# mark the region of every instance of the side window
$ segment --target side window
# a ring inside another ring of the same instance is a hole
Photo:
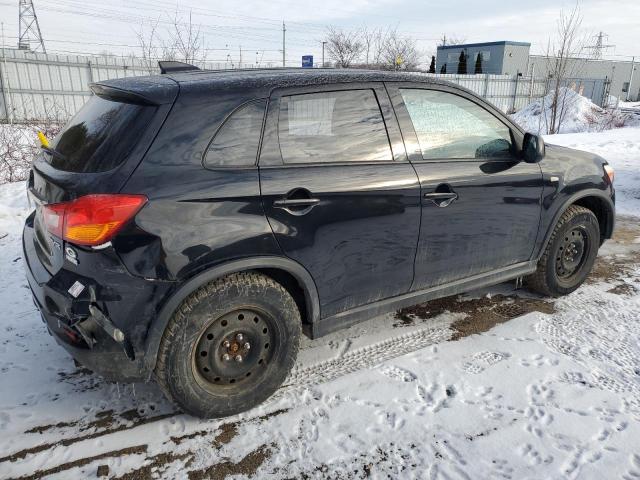
[[[265,100],[258,100],[247,104],[238,109],[228,118],[217,132],[209,146],[205,158],[205,167],[223,167],[250,166],[256,164],[256,159],[266,102]]]
[[[285,164],[373,161],[388,161],[393,160],[390,144],[381,112],[373,90],[349,90],[287,96],[281,98],[278,125],[278,134],[281,153]]]
[[[482,159],[509,156],[512,150],[512,140],[509,128],[488,111],[477,104],[458,95],[434,90],[410,89],[399,89],[416,132],[422,153],[423,159]]]

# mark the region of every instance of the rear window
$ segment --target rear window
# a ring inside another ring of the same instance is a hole
[[[227,167],[255,165],[266,104],[266,100],[258,100],[249,103],[237,109],[224,123],[215,136],[209,147],[205,157],[205,167]]]
[[[50,155],[50,163],[54,168],[65,171],[83,173],[96,173],[110,170],[123,163],[145,130],[155,111],[155,107],[111,101],[94,95],[69,122],[53,141],[51,146],[60,155]]]

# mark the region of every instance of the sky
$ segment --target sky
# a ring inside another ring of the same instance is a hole
[[[286,26],[286,60],[288,66],[299,66],[302,55],[311,54],[319,64],[326,28],[330,25],[346,29],[371,28],[394,28],[416,40],[427,64],[443,35],[464,39],[468,42],[507,40],[531,42],[531,53],[543,53],[547,47],[549,37],[555,34],[557,19],[561,9],[572,10],[576,1],[552,0],[470,1],[453,0],[441,1],[419,0],[329,0],[315,1],[271,0],[267,1],[195,0],[176,1],[164,0],[33,0],[48,52],[75,53],[96,53],[109,52],[120,55],[140,52],[137,32],[149,32],[151,24],[160,20],[158,30],[162,36],[170,26],[169,21],[177,15],[185,23],[191,14],[192,22],[200,27],[207,59],[214,62],[238,61],[242,50],[242,63],[282,64],[282,21]],[[583,17],[582,29],[588,43],[595,43],[594,35],[601,31],[608,35],[603,43],[616,46],[604,51],[605,58],[629,59],[634,54],[640,59],[640,0],[582,1],[578,3]],[[16,46],[18,33],[18,0],[0,0],[0,19],[4,27],[4,45]]]

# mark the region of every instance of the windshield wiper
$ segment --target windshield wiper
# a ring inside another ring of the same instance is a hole
[[[66,161],[67,159],[64,155],[55,150],[55,149],[41,145],[41,149],[53,156],[55,156],[61,159]]]

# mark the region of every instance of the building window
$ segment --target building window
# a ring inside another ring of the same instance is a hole
[[[629,82],[624,82],[622,88],[622,92],[628,92],[629,90],[630,85]]]

